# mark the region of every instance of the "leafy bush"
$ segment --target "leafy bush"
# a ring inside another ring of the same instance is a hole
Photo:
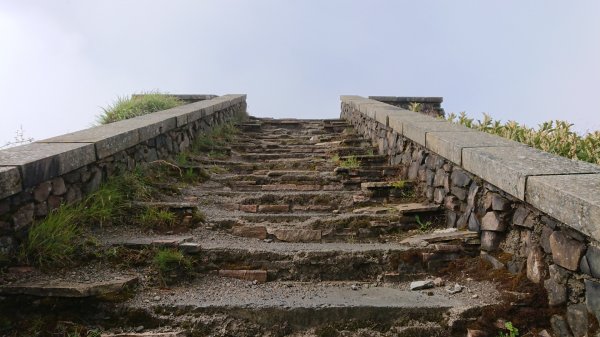
[[[154,112],[169,109],[184,104],[184,102],[176,97],[156,91],[154,92],[147,92],[127,98],[128,97],[118,97],[114,103],[103,109],[103,112],[97,119],[100,124],[106,124],[143,115]]]
[[[526,144],[535,148],[564,157],[593,163],[600,164],[600,131],[596,131],[582,135],[577,134],[572,128],[573,124],[561,120],[543,122],[537,129],[528,127],[520,124],[514,121],[510,121],[503,123],[498,120],[493,120],[491,116],[484,113],[484,119],[476,121],[472,118],[467,117],[466,113],[462,112],[458,115],[452,113],[448,115],[447,120],[459,124],[481,131],[497,135]]]

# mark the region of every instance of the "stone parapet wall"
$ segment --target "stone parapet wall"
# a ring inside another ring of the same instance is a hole
[[[441,97],[409,97],[387,96],[369,96],[369,99],[374,100],[398,107],[408,110],[413,103],[418,103],[419,111],[427,115],[434,117],[443,117],[445,114],[444,109],[440,106],[444,99]]]
[[[430,202],[443,205],[447,215],[447,227],[480,232],[481,256],[499,268],[505,268],[516,274],[523,272],[533,282],[547,289],[549,304],[562,313],[553,317],[552,324],[556,330],[563,326],[568,328],[574,336],[584,336],[600,317],[600,197],[600,166],[572,160],[543,152],[513,141],[471,129],[360,96],[341,96],[341,117],[350,122],[359,132],[378,144],[379,152],[390,156],[391,164],[400,166],[400,179],[417,181],[419,193]]]
[[[223,95],[138,117],[103,125],[0,151],[0,259],[10,258],[15,253],[20,241],[26,237],[29,227],[36,219],[44,217],[52,210],[64,203],[78,202],[87,194],[97,189],[106,178],[120,172],[134,169],[137,164],[168,158],[189,148],[197,136],[209,131],[216,126],[246,114],[246,95]]]

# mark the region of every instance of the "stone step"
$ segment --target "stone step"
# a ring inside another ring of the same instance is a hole
[[[491,288],[488,293],[478,292],[477,298],[472,298],[472,294],[462,293],[451,295],[442,287],[433,288],[426,291],[410,291],[407,284],[372,284],[348,282],[331,282],[315,284],[310,283],[286,282],[255,284],[249,281],[225,279],[211,276],[181,287],[175,292],[164,291],[163,301],[155,302],[150,294],[139,294],[126,304],[126,310],[148,316],[143,320],[153,322],[158,326],[168,326],[176,322],[203,322],[202,331],[207,335],[218,335],[226,326],[229,336],[248,336],[248,330],[253,335],[335,336],[340,335],[338,331],[362,331],[361,336],[453,336],[455,327],[473,317],[499,295]],[[473,282],[471,289],[483,289],[484,285]],[[181,324],[186,327],[194,324]]]
[[[77,282],[73,281],[65,280],[65,278],[44,278],[39,280],[27,281],[18,281],[14,283],[2,285],[0,287],[0,295],[6,296],[9,295],[23,295],[41,297],[81,298],[90,297],[98,297],[119,294],[136,285],[138,281],[137,276],[112,276],[107,280],[103,279]]]

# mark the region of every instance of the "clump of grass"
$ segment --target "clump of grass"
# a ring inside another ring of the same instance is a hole
[[[422,110],[422,103],[414,102],[410,102],[408,106],[408,110],[415,112],[421,112]]]
[[[96,120],[101,124],[106,124],[143,115],[154,112],[169,109],[184,104],[184,102],[176,97],[156,91],[152,91],[129,97],[118,97],[114,103],[103,109],[103,113]]]
[[[545,122],[539,125],[537,129],[528,127],[520,124],[515,121],[510,121],[503,123],[499,120],[495,120],[489,115],[484,113],[484,119],[476,121],[472,118],[467,117],[466,112],[462,112],[458,115],[452,113],[448,115],[447,120],[459,124],[481,131],[493,134],[526,144],[535,148],[564,157],[593,163],[600,164],[600,131],[596,131],[580,135],[572,130],[573,123],[558,120]]]
[[[126,173],[111,178],[96,191],[85,197],[83,201],[77,204],[63,204],[58,209],[54,210],[45,218],[32,226],[28,233],[27,239],[22,246],[20,254],[22,260],[43,267],[64,266],[70,264],[78,257],[82,256],[81,252],[85,251],[87,241],[84,229],[90,226],[103,226],[109,224],[117,224],[122,222],[130,209],[129,204],[132,199],[147,195],[147,187],[141,179],[141,175],[137,173]]]
[[[154,207],[147,207],[144,211],[139,214],[137,218],[137,222],[146,227],[152,228],[169,229],[174,227],[177,223],[177,215],[170,211],[156,208]]]
[[[225,123],[200,136],[195,139],[191,146],[192,152],[199,153],[206,153],[209,157],[216,158],[225,158],[229,156],[227,149],[227,146],[235,139],[235,135],[239,133],[239,129],[232,123]]]
[[[192,269],[192,263],[190,259],[184,255],[181,251],[172,249],[160,249],[157,253],[153,261],[155,266],[158,270],[161,281],[164,285],[168,285],[173,284],[175,280],[190,273]]]
[[[406,186],[406,181],[402,180],[398,181],[396,181],[391,183],[391,185],[393,188],[400,189],[404,189]]]
[[[81,232],[78,225],[80,213],[80,208],[63,205],[49,214],[43,221],[32,226],[28,233],[28,238],[22,247],[22,257],[31,263],[44,267],[47,266],[63,266],[72,262],[75,252],[82,243],[80,239]]]
[[[344,159],[345,160],[341,160],[340,159],[339,164],[340,167],[352,169],[359,168],[361,164],[360,160],[358,160],[356,156],[349,156]]]
[[[416,221],[419,226],[419,230],[423,232],[430,230],[432,226],[432,222],[430,221],[422,221],[418,215],[416,215],[415,218]]]

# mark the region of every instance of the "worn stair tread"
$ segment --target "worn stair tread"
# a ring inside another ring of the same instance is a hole
[[[421,213],[432,212],[436,212],[442,209],[441,205],[432,204],[414,203],[405,203],[399,204],[394,206],[396,209],[404,214]]]
[[[45,297],[60,297],[77,298],[106,295],[120,292],[127,287],[137,283],[138,278],[134,276],[120,276],[108,281],[84,282],[71,282],[62,280],[58,280],[50,278],[45,280],[10,284],[0,286],[0,294],[5,295],[27,295]]]
[[[237,250],[271,252],[295,254],[298,252],[358,252],[381,251],[406,251],[412,249],[410,245],[395,243],[359,243],[325,242],[320,243],[312,242],[307,243],[289,242],[266,242],[262,240],[250,238],[240,237],[224,233],[207,230],[199,230],[194,233],[192,241],[200,245],[202,251],[211,250]],[[161,235],[149,236],[142,238],[132,236],[128,237],[126,233],[123,233],[103,238],[103,241],[110,245],[123,245],[133,242],[145,242],[150,243],[154,241],[166,240],[169,236]]]
[[[386,284],[375,287],[368,283],[344,282],[321,282],[317,283],[299,282],[268,282],[260,284],[253,284],[249,281],[211,276],[207,276],[190,284],[170,289],[168,294],[156,305],[163,307],[184,307],[198,309],[213,309],[217,308],[228,309],[240,308],[255,309],[278,308],[283,310],[333,308],[399,308],[416,311],[442,309],[463,309],[482,306],[497,295],[494,289],[486,289],[486,295],[475,299],[469,293],[450,295],[442,288],[431,289],[429,293],[409,290],[409,285],[404,283],[396,284]],[[151,294],[141,293],[134,298],[127,304],[133,306],[147,306],[148,300],[152,301]]]
[[[447,229],[443,230],[438,230],[430,233],[419,235],[412,236],[400,242],[403,244],[407,244],[413,246],[417,246],[425,244],[441,242],[454,241],[463,241],[476,240],[480,238],[478,232],[471,231],[465,230],[466,231],[461,231],[454,229]]]
[[[184,337],[188,335],[183,331],[172,331],[170,332],[147,332],[135,333],[131,332],[127,333],[104,333],[99,336],[104,337]]]

